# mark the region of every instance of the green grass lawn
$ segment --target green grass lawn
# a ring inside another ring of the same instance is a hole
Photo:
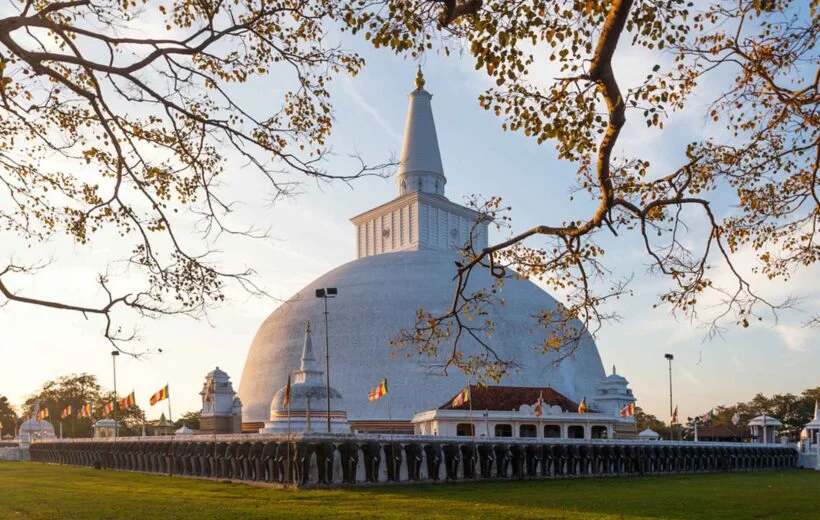
[[[54,466],[32,463],[0,462],[0,518],[34,519],[39,518],[102,518],[163,520],[181,518],[212,519],[227,518],[473,518],[534,519],[557,518],[587,519],[596,518],[671,518],[680,519],[703,518],[819,518],[820,472],[801,470],[750,473],[491,483],[446,485],[388,486],[332,490],[286,490],[260,486],[203,481],[183,478]]]

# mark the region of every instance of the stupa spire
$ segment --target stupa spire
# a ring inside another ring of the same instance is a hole
[[[420,192],[443,195],[446,178],[444,174],[431,105],[432,95],[424,89],[426,83],[420,65],[415,80],[416,89],[411,92],[408,111],[405,124],[397,181],[399,195],[412,192]]]
[[[305,335],[301,360],[301,364],[300,371],[313,371],[317,370],[316,361],[313,350],[311,335],[311,326],[310,321],[307,321],[305,331]]]

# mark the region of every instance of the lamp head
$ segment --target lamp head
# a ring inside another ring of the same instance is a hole
[[[113,356],[119,356],[120,352],[116,350],[114,351],[112,351],[111,354]]]
[[[321,288],[315,290],[315,294],[317,298],[327,298],[337,296],[338,292],[337,288]]]
[[[674,359],[674,356],[671,354],[667,353],[666,355],[665,353],[665,359],[670,360],[670,361]]]

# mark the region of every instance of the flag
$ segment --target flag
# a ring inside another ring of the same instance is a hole
[[[629,417],[634,416],[635,412],[635,405],[634,403],[630,403],[620,409],[620,417]]]
[[[736,412],[733,416],[731,420],[732,424],[736,426],[740,421],[740,416],[738,412]]]
[[[671,419],[671,424],[673,425],[678,423],[678,409],[677,405],[676,405],[672,414]]]
[[[289,374],[285,391],[285,395],[283,401],[283,406],[285,407],[289,407],[290,402],[291,398],[291,374]]]
[[[215,380],[212,379],[208,385],[207,385],[204,399],[207,403],[213,400],[213,398],[215,387]]]
[[[705,423],[711,420],[713,416],[713,412],[711,409],[710,411],[698,417],[701,423]]]
[[[92,412],[92,405],[90,404],[86,404],[81,407],[78,415],[81,417],[90,417]]]
[[[581,402],[578,407],[578,413],[581,414],[587,413],[588,409],[586,402],[585,397],[583,397]]]
[[[72,415],[72,407],[73,406],[69,405],[61,412],[60,417],[62,419],[64,419],[71,415]]]
[[[462,405],[470,401],[470,386],[466,386],[453,400],[452,405],[454,408]]]
[[[538,399],[537,403],[536,403],[534,408],[534,412],[537,417],[541,417],[543,413],[542,407],[543,405],[543,392],[541,392]]]
[[[38,413],[36,417],[37,421],[43,420],[49,417],[49,412],[48,408],[42,408]]]
[[[103,417],[108,417],[110,414],[114,409],[114,405],[115,405],[114,401],[110,401],[104,405],[103,412]]]
[[[158,402],[169,398],[168,384],[167,383],[164,387],[151,396],[150,401],[150,405],[153,406]]]
[[[135,406],[135,398],[133,390],[130,394],[119,401],[119,409],[124,410],[129,408]]]
[[[388,393],[387,382],[386,378],[381,380],[379,384],[370,391],[368,398],[371,402],[376,400]]]

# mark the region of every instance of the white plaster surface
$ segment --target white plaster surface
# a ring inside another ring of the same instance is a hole
[[[315,288],[337,287],[340,295],[329,301],[331,385],[342,394],[350,421],[387,419],[387,398],[368,403],[368,391],[386,376],[388,380],[393,420],[409,421],[415,413],[438,407],[465,386],[466,378],[453,370],[446,378],[428,367],[441,361],[424,356],[394,356],[389,342],[402,327],[413,326],[418,308],[438,313],[452,302],[454,265],[458,253],[423,250],[371,256],[342,265],[317,279],[276,309],[261,325],[252,343],[240,383],[239,394],[244,404],[243,422],[267,422],[273,394],[286,384],[288,373],[299,369],[306,319],[314,324],[314,346],[316,355],[323,364],[325,355],[323,301],[315,296]],[[574,401],[594,394],[597,383],[606,376],[599,355],[591,337],[584,338],[574,355],[554,366],[555,355],[543,355],[536,350],[545,335],[532,316],[538,311],[554,308],[556,302],[551,296],[530,282],[509,279],[500,294],[507,304],[497,306],[490,316],[497,324],[490,343],[502,356],[514,359],[521,369],[501,384],[516,386],[551,386]],[[490,287],[493,280],[484,269],[473,273],[472,287]],[[461,348],[470,353],[479,352],[477,343],[464,339]]]

